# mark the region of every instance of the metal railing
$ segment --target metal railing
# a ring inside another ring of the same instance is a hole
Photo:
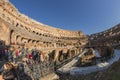
[[[31,76],[31,78],[35,80],[39,80],[40,78],[45,76],[53,72],[54,72],[54,63],[52,62],[40,62],[42,63],[35,64],[27,65],[25,68],[26,71],[24,71],[28,73],[27,74]]]

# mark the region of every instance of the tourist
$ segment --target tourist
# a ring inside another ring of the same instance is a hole
[[[6,49],[4,47],[2,50],[2,57],[5,61],[7,58],[6,53]]]
[[[23,55],[25,51],[24,46],[23,46],[21,50],[21,51]]]
[[[14,49],[12,52],[13,62],[16,62],[16,51]]]
[[[29,70],[26,63],[26,59],[24,58],[21,63],[18,63],[17,71],[18,73],[18,80],[32,80],[30,76],[27,75],[29,74],[27,74]]]
[[[26,51],[25,56],[27,58],[28,58],[29,52],[27,47],[25,53]]]
[[[0,48],[0,58],[1,60],[3,55],[2,54],[2,50]]]
[[[6,80],[17,80],[17,74],[15,69],[13,65],[9,62],[5,64],[4,65],[4,71],[2,73],[3,79]]]
[[[28,55],[29,59],[28,64],[33,64],[33,57],[32,53],[29,53],[29,57]]]
[[[12,52],[11,51],[7,49],[7,57],[8,61],[12,61]]]
[[[20,47],[18,47],[18,50],[17,48],[15,53],[16,55],[16,60],[17,62],[20,57],[21,55]]]
[[[19,54],[19,50],[17,48],[16,52],[16,56],[17,58]]]
[[[25,50],[24,45],[21,50],[21,58],[24,58],[25,54]]]
[[[32,53],[29,54],[29,59],[32,59],[33,55],[32,57]]]

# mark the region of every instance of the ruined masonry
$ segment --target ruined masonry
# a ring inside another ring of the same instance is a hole
[[[82,46],[86,45],[87,41],[87,39],[85,35],[80,31],[72,31],[60,29],[49,26],[36,21],[21,13],[7,0],[0,0],[0,40],[1,40],[5,41],[6,45],[23,45],[27,48],[32,49],[35,47],[40,50],[47,56],[48,56],[48,54],[54,51],[56,54],[55,58],[54,56],[54,60],[55,62],[58,58],[58,53],[60,52],[64,53],[71,52],[75,55],[81,51],[81,49],[78,49],[75,47]],[[72,56],[74,55],[70,55],[70,57]]]

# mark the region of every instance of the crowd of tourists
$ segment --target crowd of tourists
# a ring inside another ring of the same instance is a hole
[[[3,60],[7,61],[11,61],[15,62],[20,61],[23,59],[26,59],[27,63],[30,64],[33,62],[40,62],[40,51],[35,48],[35,49],[28,50],[28,48],[25,49],[24,47],[20,48],[19,46],[17,49],[11,48],[7,49],[9,48],[4,48],[1,50],[0,51],[0,58]]]
[[[43,58],[41,54],[41,51],[37,50],[35,46],[33,49],[30,49],[23,47],[25,46],[21,46],[13,47],[15,46],[9,47],[7,47],[3,45],[2,46],[0,49],[0,62],[1,62],[0,64],[2,68],[1,67],[0,72],[3,78],[6,80],[33,80],[33,79],[30,74],[29,76],[27,73],[28,69],[27,71],[27,66],[33,65],[36,64],[42,63],[44,62],[42,58]],[[26,70],[25,68],[26,66]],[[25,78],[26,76],[26,79]],[[25,79],[22,79],[23,78]]]

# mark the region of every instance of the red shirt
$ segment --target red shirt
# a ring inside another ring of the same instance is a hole
[[[20,51],[16,50],[16,56],[18,56],[19,52]]]
[[[32,54],[29,54],[29,59],[32,59]]]

